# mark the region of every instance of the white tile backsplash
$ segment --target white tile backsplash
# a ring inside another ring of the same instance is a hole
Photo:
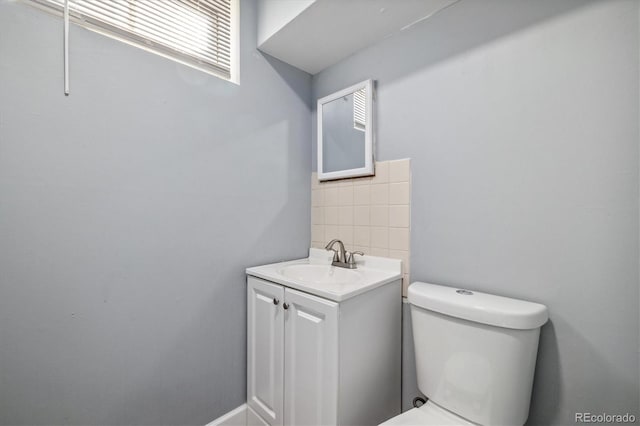
[[[389,248],[395,250],[409,250],[409,228],[397,228],[389,227]]]
[[[338,205],[342,206],[347,205],[353,205],[354,201],[354,194],[353,185],[348,186],[339,187],[338,192]]]
[[[338,238],[344,243],[345,247],[353,247],[354,243],[354,227],[350,225],[340,225],[338,228]]]
[[[370,219],[370,213],[371,207],[368,205],[355,205],[354,208],[354,225],[361,226],[368,226],[371,224]]]
[[[316,241],[325,237],[325,226],[323,225],[312,225],[312,229],[311,236],[312,240]]]
[[[394,205],[409,205],[410,201],[410,186],[409,182],[401,182],[399,183],[393,183],[389,184],[389,204]]]
[[[325,224],[328,225],[338,225],[338,207],[336,206],[326,206],[328,207],[324,207],[324,216]]]
[[[354,210],[353,206],[349,205],[340,205],[338,208],[338,225],[354,225]]]
[[[321,241],[325,244],[335,238],[338,238],[338,225],[325,225],[325,237],[323,241]]]
[[[409,228],[409,205],[389,205],[389,227],[396,227]]]
[[[389,257],[389,250],[385,248],[383,249],[384,248],[371,247],[370,249],[370,253],[372,256]],[[403,283],[403,288],[404,286],[404,281]]]
[[[356,206],[360,205],[364,205],[366,206],[370,205],[370,199],[371,185],[367,184],[362,184],[358,185],[354,185],[353,190],[353,202]]]
[[[370,218],[371,226],[385,227],[389,226],[389,205],[372,205],[371,208]]]
[[[373,226],[370,228],[371,236],[371,246],[376,248],[387,249],[389,248],[389,227],[379,227]]]
[[[370,203],[373,205],[389,205],[389,184],[372,184],[370,187]]]
[[[376,162],[375,167],[375,174],[372,178],[371,182],[372,184],[387,183],[389,182],[389,162],[388,161],[384,162]]]
[[[336,186],[330,186],[332,187],[327,187],[323,189],[323,193],[324,205],[327,206],[338,206],[338,200],[339,202],[338,193],[338,187]]]
[[[367,248],[370,247],[370,226],[354,226],[354,246],[365,247]]]
[[[312,207],[311,215],[312,221],[312,225],[323,225],[324,223],[324,209],[321,207]]]
[[[389,250],[389,257],[398,259],[402,260],[402,265],[403,273],[407,273],[409,270],[409,251],[401,250]]]
[[[410,179],[410,159],[402,159],[402,160],[389,161],[389,182],[395,183],[398,182],[408,182]]]
[[[313,208],[314,207],[322,206],[323,204],[323,191],[320,189],[313,189],[312,191],[312,195],[311,200]]]
[[[375,163],[375,176],[324,182],[318,182],[316,173],[312,173],[312,247],[323,248],[332,238],[338,238],[343,241],[348,251],[358,250],[370,255],[395,258],[403,260],[403,294],[406,294],[410,270],[410,216],[411,186],[410,159],[389,161]]]

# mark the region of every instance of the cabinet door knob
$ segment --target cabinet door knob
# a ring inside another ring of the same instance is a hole
[[[274,305],[278,305],[279,304],[279,300],[277,298],[273,298],[273,303]]]
[[[283,303],[283,307],[286,311],[289,307],[289,304],[285,303]]]

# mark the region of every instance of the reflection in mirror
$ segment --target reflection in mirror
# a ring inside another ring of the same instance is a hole
[[[365,167],[365,105],[364,100],[365,88],[332,101],[323,106],[323,172],[329,172]]]
[[[373,174],[372,141],[370,105],[372,98],[372,84],[369,80],[318,100],[318,177],[322,180],[371,175]]]

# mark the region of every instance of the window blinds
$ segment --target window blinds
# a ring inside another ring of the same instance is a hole
[[[354,92],[353,97],[353,115],[354,129],[365,131],[366,127],[366,89],[363,88]]]
[[[231,0],[69,0],[69,12],[72,19],[83,26],[187,64],[213,73],[227,79],[232,77],[233,25]],[[31,0],[47,7],[63,10],[64,0]]]

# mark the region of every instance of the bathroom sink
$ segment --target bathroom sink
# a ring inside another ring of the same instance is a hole
[[[311,248],[307,258],[247,268],[248,275],[337,302],[343,301],[357,295],[395,281],[401,280],[401,260],[369,256],[363,256],[357,259],[357,269],[348,269],[331,265],[333,254],[323,249]]]
[[[287,266],[280,269],[279,273],[283,276],[287,278],[299,281],[316,284],[343,284],[356,283],[362,278],[362,274],[358,271],[329,265],[307,264],[296,264]]]

